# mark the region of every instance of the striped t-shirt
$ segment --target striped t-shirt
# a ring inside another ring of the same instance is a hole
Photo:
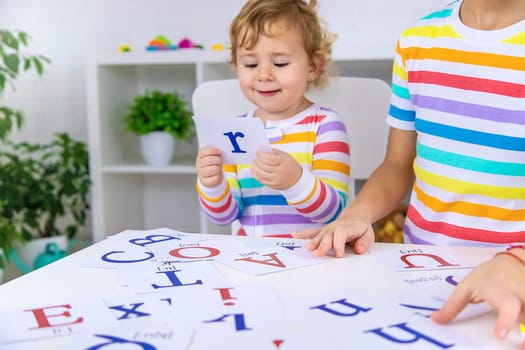
[[[239,233],[254,236],[289,236],[292,231],[318,227],[335,219],[346,205],[350,170],[350,151],[346,127],[335,112],[326,108],[314,104],[304,111],[290,118],[277,121],[266,120],[265,129],[272,147],[288,153],[303,167],[303,173],[298,182],[288,190],[280,191],[264,186],[252,177],[251,164],[241,165],[224,165],[226,180],[216,188],[208,188],[199,183],[197,185],[201,207],[212,221],[220,225],[228,225],[238,218],[242,227]],[[254,117],[252,112],[244,116],[250,119]]]
[[[457,1],[445,9],[428,15],[403,32],[397,46],[393,69],[392,100],[388,120],[390,126],[405,130],[415,130],[417,134],[417,154],[413,165],[416,176],[405,226],[405,241],[415,243],[449,245],[464,245],[517,242],[525,242],[525,20],[500,30],[488,31],[475,30],[462,24],[458,14],[461,2]]]

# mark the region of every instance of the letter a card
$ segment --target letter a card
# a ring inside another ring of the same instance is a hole
[[[209,246],[219,245],[223,246],[227,244],[228,249],[222,249],[222,254],[215,257],[215,261],[249,274],[255,275],[259,275],[284,271],[295,268],[310,266],[325,262],[324,259],[307,258],[301,255],[296,254],[288,249],[280,246],[271,246],[264,244],[260,244],[249,241],[244,241],[235,237],[229,237],[225,239],[210,240],[206,242]]]

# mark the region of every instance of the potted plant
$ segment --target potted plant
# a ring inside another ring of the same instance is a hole
[[[15,81],[20,74],[33,69],[38,75],[42,75],[44,71],[44,64],[51,62],[47,57],[40,55],[34,55],[26,51],[28,46],[29,38],[28,33],[21,31],[12,31],[4,29],[0,29],[0,97],[8,86],[15,91]],[[19,129],[22,125],[24,116],[20,110],[12,108],[2,103],[2,99],[0,99],[0,142],[6,139],[10,132],[15,128]],[[8,223],[0,229],[0,284],[7,257],[13,246],[13,242],[16,238],[17,234],[12,223]],[[4,213],[5,202],[0,200],[0,213]],[[4,193],[0,192],[0,197],[4,197]],[[7,180],[2,177],[0,181]],[[4,146],[0,145],[2,151]]]
[[[19,110],[0,104],[0,267],[5,267],[5,263],[12,257],[18,258],[16,247],[26,248],[40,238],[46,239],[61,237],[71,238],[76,235],[79,227],[85,223],[89,207],[88,196],[90,188],[87,147],[85,143],[73,140],[67,133],[57,134],[51,142],[44,144],[33,144],[26,142],[12,142],[8,136],[14,127],[19,129],[23,122],[23,113]],[[14,91],[16,80],[23,71],[34,70],[40,76],[44,71],[44,64],[51,63],[49,59],[41,55],[28,54],[24,49],[28,46],[28,35],[23,31],[0,30],[0,95],[9,85]],[[25,260],[30,265],[34,261]]]
[[[175,139],[188,140],[193,134],[193,127],[192,114],[189,109],[187,104],[180,95],[175,92],[162,92],[158,90],[149,90],[135,97],[133,102],[129,107],[129,112],[123,117],[128,131],[135,133],[141,137],[141,151],[147,163],[153,165],[165,165],[169,163],[173,155],[175,144]]]
[[[48,238],[60,236],[71,239],[77,234],[79,227],[85,224],[89,205],[90,180],[88,162],[88,151],[84,142],[74,140],[66,133],[58,133],[51,142],[44,144],[14,143],[4,139],[0,152],[0,227],[2,248],[9,258],[14,246],[14,240],[22,244],[21,248],[38,238]],[[27,264],[32,264],[35,256],[24,259]],[[43,248],[39,247],[36,253],[42,252]]]

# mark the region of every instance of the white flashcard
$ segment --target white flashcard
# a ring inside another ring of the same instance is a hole
[[[108,239],[117,239],[126,241],[130,243],[135,241],[137,245],[145,244],[164,241],[163,237],[167,238],[185,238],[191,234],[167,228],[154,228],[156,229],[144,230],[126,230],[114,235],[108,236]]]
[[[298,298],[294,296],[283,297],[283,303],[285,307],[286,315],[289,324],[305,324],[301,320],[309,320],[307,328],[311,327],[318,328],[330,336],[337,336],[337,333],[347,334],[343,329],[352,329],[357,330],[363,327],[372,327],[380,322],[389,321],[397,321],[404,318],[409,319],[412,310],[398,306],[397,295],[392,295],[391,300],[381,299],[370,293],[362,292],[358,290],[341,290],[321,294],[314,296]]]
[[[173,264],[158,266],[154,264],[137,266],[136,268],[119,269],[117,275],[118,280],[136,293],[163,292],[165,293],[175,289],[184,288],[188,288],[193,289],[207,287],[210,285],[218,285],[227,284],[228,282],[211,262],[201,261],[201,262]]]
[[[349,346],[348,344],[336,342],[336,339],[329,339],[319,334],[314,330],[309,331],[297,332],[288,332],[285,336],[278,339],[274,339],[272,342],[276,350],[285,350],[308,349],[319,349],[342,350],[348,350]],[[259,348],[264,350],[264,347]]]
[[[213,260],[225,250],[233,249],[228,243],[231,241],[225,238],[221,239],[199,240],[197,235],[194,240],[189,238],[185,240],[168,242],[165,244],[153,247],[153,252],[159,262],[164,264],[186,262],[205,261],[209,261]]]
[[[67,301],[60,303],[54,303],[50,305],[37,305],[16,309],[0,310],[0,341],[6,343],[16,341],[43,338],[50,338],[66,336],[91,330],[103,328],[110,329],[119,325],[105,304],[102,299],[85,299],[81,300]]]
[[[138,329],[120,328],[94,332],[90,334],[81,335],[71,338],[67,346],[63,348],[64,350],[75,349],[110,349],[117,348],[153,350],[187,350],[194,332],[195,325],[186,318],[172,320],[168,326],[160,327],[142,327]]]
[[[104,245],[100,248],[91,248],[96,249],[82,265],[84,267],[106,268],[119,269],[119,268],[134,267],[138,264],[144,264],[149,265],[153,262],[161,261],[154,253],[162,247],[166,247],[190,245],[208,239],[207,235],[191,234],[164,228],[159,229],[145,230],[141,231],[137,230],[127,230],[108,238]]]
[[[259,118],[249,118],[245,117],[229,118],[213,118],[198,116],[193,117],[195,123],[199,147],[212,146],[222,150],[223,164],[251,164],[258,150],[271,153],[271,147],[265,132],[262,122]]]
[[[142,264],[150,265],[156,261],[154,253],[141,247],[131,245],[122,240],[116,239],[108,240],[108,244],[91,246],[91,252],[87,258],[82,263],[82,267],[92,268],[115,269],[125,268],[130,266],[134,268]]]
[[[283,249],[286,251],[291,252],[294,256],[312,260],[316,264],[321,260],[328,260],[331,258],[329,256],[317,257],[310,251],[305,246],[312,240],[308,239],[285,238],[277,237],[238,237],[245,240],[247,245],[248,243],[250,247],[273,247],[277,249]]]
[[[440,270],[464,268],[472,268],[476,266],[477,262],[465,255],[459,253],[453,247],[447,246],[426,246],[405,244],[407,245],[399,245],[398,249],[379,250],[372,247],[370,253],[376,258],[381,261],[386,268],[392,271],[406,271],[404,272],[423,270]]]
[[[440,299],[444,299],[452,292],[455,287],[472,269],[449,269],[445,270],[433,270],[417,271],[399,274],[398,275],[400,281],[412,292]]]
[[[267,339],[267,344],[271,346],[273,340],[281,338],[286,332],[286,325],[282,305],[277,304],[272,307],[248,308],[244,310],[224,310],[218,313],[209,313],[208,317],[204,319],[196,329],[194,346],[198,349],[209,349],[213,348],[224,349],[239,349],[236,347],[230,347],[227,345],[241,341],[243,345],[261,339]]]
[[[269,246],[261,244],[259,240],[253,241],[231,236],[232,237],[206,241],[206,244],[210,246],[219,245],[223,248],[220,255],[215,256],[215,261],[248,274],[255,275],[259,275],[284,271],[297,268],[310,266],[326,262],[324,259],[317,259],[312,256],[307,258],[294,255],[292,251],[278,246]]]
[[[212,289],[214,293],[214,298],[220,302],[223,307],[221,310],[230,312],[252,310],[258,312],[264,313],[265,310],[276,309],[282,309],[283,307],[281,299],[275,289],[267,285],[261,284],[238,286],[231,284],[227,285],[215,286]]]
[[[121,327],[151,327],[165,325],[170,319],[172,308],[171,296],[167,295],[163,296],[159,294],[144,294],[121,297],[107,297],[103,300]]]
[[[304,324],[297,331],[305,332],[310,331],[327,339],[331,339],[338,343],[347,344],[349,338],[353,339],[352,345],[359,344],[356,348],[387,349],[399,349],[401,345],[413,343],[413,349],[430,349],[438,343],[443,344],[469,344],[473,342],[459,332],[445,332],[440,329],[436,330],[429,315],[440,307],[440,301],[426,297],[421,297],[408,293],[393,293],[387,298],[379,298],[363,291],[349,290],[345,292],[341,291],[329,293],[301,300],[291,297],[284,302],[288,324]],[[302,323],[304,319],[312,320],[306,324]],[[375,344],[371,348],[368,344]]]
[[[321,336],[314,330],[307,332],[297,333],[283,330],[284,335],[266,334],[247,334],[235,337],[223,338],[218,339],[212,343],[208,342],[207,347],[202,348],[245,350],[243,349],[256,350],[290,350],[313,349],[347,350],[350,348],[348,344],[340,344],[331,339]]]

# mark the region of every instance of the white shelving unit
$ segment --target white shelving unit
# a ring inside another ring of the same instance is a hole
[[[204,81],[235,77],[227,61],[229,52],[224,51],[216,52],[193,49],[167,52],[123,53],[92,57],[87,61],[87,94],[88,134],[91,177],[93,182],[92,195],[93,242],[126,229],[146,229],[158,227],[168,227],[188,232],[228,233],[230,229],[226,227],[218,227],[206,222],[200,211],[195,188],[195,171],[194,162],[197,151],[196,141],[189,143],[177,142],[175,155],[171,165],[164,167],[154,167],[146,165],[141,157],[138,137],[124,130],[123,116],[135,96],[147,89],[175,90],[184,96],[189,104],[195,86]],[[371,76],[390,81],[391,59],[382,57],[357,57],[334,57],[338,74],[352,76]]]

